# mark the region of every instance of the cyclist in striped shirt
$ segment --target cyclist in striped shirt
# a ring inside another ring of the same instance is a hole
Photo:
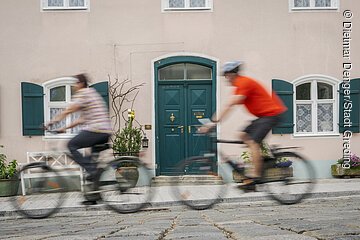
[[[49,122],[46,127],[48,127],[66,118],[66,116],[75,112],[80,112],[80,117],[67,126],[56,130],[58,132],[64,132],[68,129],[80,125],[84,125],[84,128],[73,138],[68,143],[68,148],[75,161],[86,170],[89,175],[86,179],[93,182],[95,178],[99,177],[97,173],[97,163],[92,161],[91,156],[83,156],[77,149],[92,147],[99,144],[107,143],[111,135],[111,124],[108,109],[105,102],[100,94],[93,88],[89,88],[88,85],[89,80],[85,74],[80,74],[75,76],[74,76],[77,80],[75,87],[75,95],[73,96],[74,100],[67,108]]]

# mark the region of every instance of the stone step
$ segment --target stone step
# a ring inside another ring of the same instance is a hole
[[[187,175],[185,176],[158,176],[153,178],[152,183],[153,186],[166,186],[173,185],[179,182],[181,178],[181,183],[187,183],[197,185],[199,185],[222,184],[222,180],[221,177],[217,176],[209,175]]]

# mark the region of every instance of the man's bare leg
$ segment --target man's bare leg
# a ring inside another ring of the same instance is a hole
[[[243,132],[241,132],[240,135],[240,137],[248,147],[251,153],[252,161],[254,167],[254,171],[251,177],[255,178],[259,178],[261,177],[261,173],[263,161],[262,160],[261,149],[260,144],[257,143],[253,140],[250,137],[247,133]]]

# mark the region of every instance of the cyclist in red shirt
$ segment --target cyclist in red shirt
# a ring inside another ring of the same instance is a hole
[[[257,181],[261,176],[261,172],[263,163],[260,145],[262,141],[274,126],[275,126],[279,123],[281,118],[280,115],[287,110],[278,96],[274,93],[271,95],[260,83],[253,79],[239,74],[242,62],[238,61],[225,63],[223,67],[223,74],[234,88],[234,92],[232,97],[221,113],[212,117],[213,123],[206,126],[200,129],[200,132],[206,132],[217,123],[223,120],[229,113],[233,106],[243,104],[251,114],[257,117],[257,119],[253,120],[250,125],[245,128],[240,134],[240,138],[248,147],[251,153],[254,171],[244,182],[244,184],[239,186],[241,188],[247,190],[255,190],[255,185]]]

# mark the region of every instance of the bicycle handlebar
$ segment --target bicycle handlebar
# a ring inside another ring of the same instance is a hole
[[[213,142],[219,143],[234,144],[244,144],[244,142],[239,140],[226,140],[218,139],[216,135],[216,127],[215,129],[216,123],[213,128],[207,133],[212,139],[213,137]],[[209,118],[204,118],[202,119],[198,119],[199,122],[203,125],[205,125],[213,123]]]

